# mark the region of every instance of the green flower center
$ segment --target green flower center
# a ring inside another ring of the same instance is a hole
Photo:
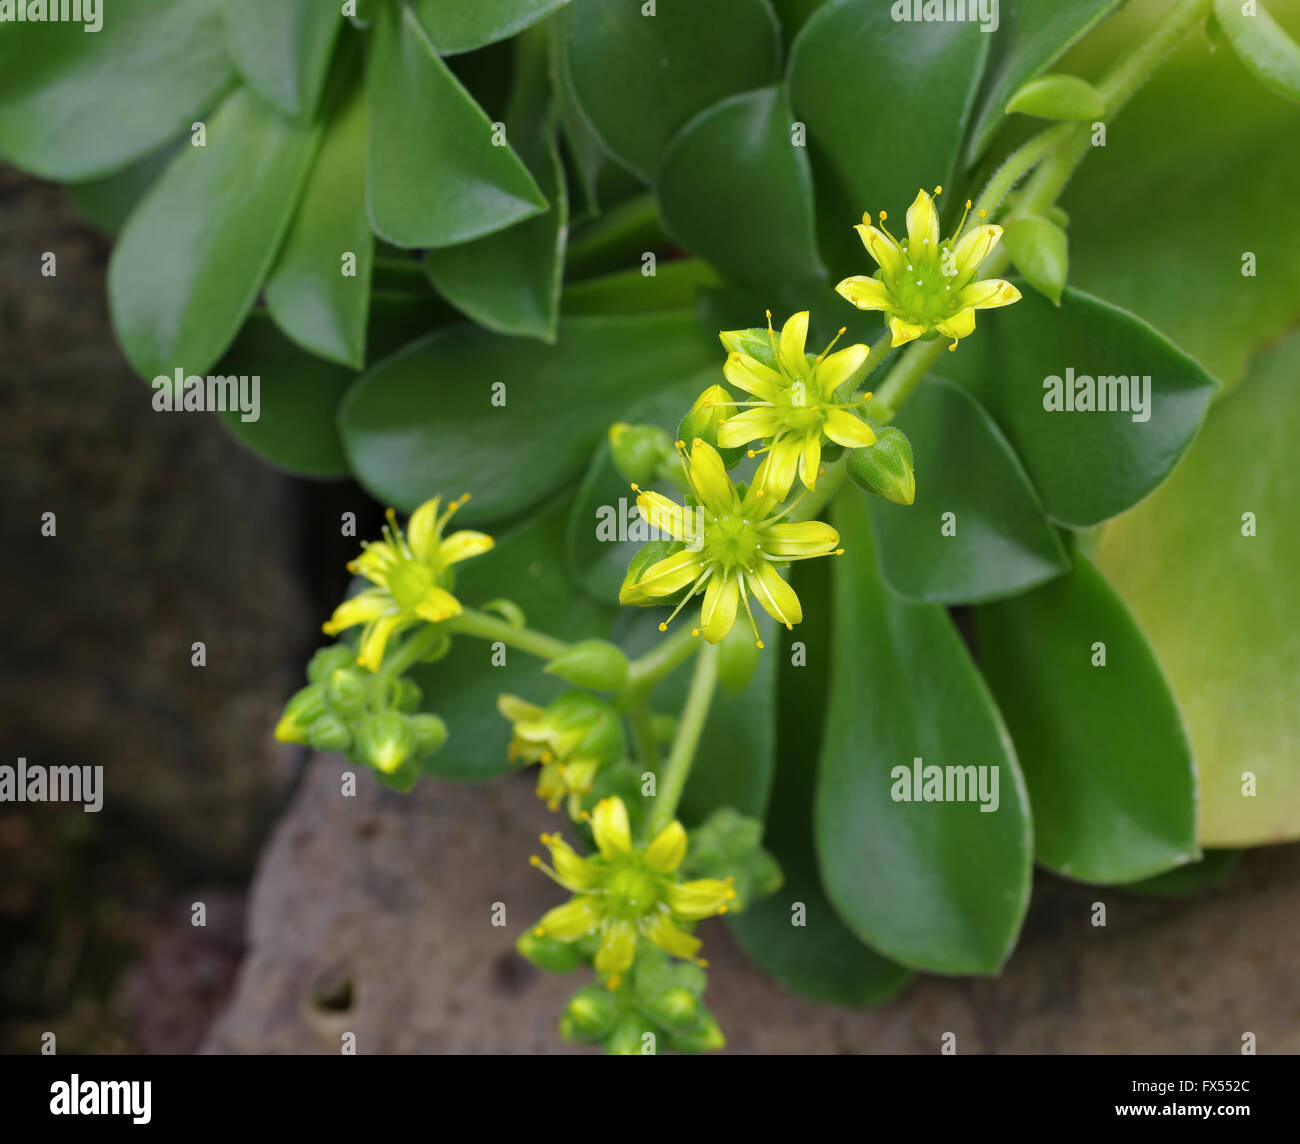
[[[907,261],[896,277],[887,282],[899,311],[919,324],[928,326],[955,313],[959,308],[955,300],[965,283],[957,273],[952,241],[941,242],[935,250],[924,249],[918,253],[909,249],[910,241],[904,240],[902,246]]]
[[[620,866],[611,872],[604,884],[605,894],[604,900],[605,912],[609,915],[622,920],[635,920],[647,915],[655,909],[662,899],[661,878],[639,863]]]
[[[753,523],[737,517],[728,517],[706,524],[703,554],[706,563],[719,565],[725,570],[735,567],[752,568],[759,546],[758,530]]]
[[[386,583],[389,591],[399,606],[405,611],[412,611],[418,606],[435,582],[435,573],[428,565],[416,560],[405,558],[399,558],[386,571]]]

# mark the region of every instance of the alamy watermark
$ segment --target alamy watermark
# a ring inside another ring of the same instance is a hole
[[[891,799],[896,802],[978,802],[982,813],[996,812],[1000,803],[998,765],[980,765],[954,766],[924,765],[922,757],[915,757],[910,768],[903,763],[891,769]]]
[[[999,0],[897,0],[891,7],[891,18],[896,22],[936,23],[940,22],[953,23],[966,22],[979,24],[981,32],[992,33],[998,29],[1000,21]]]
[[[671,533],[659,528],[648,521],[635,504],[627,498],[620,498],[617,505],[600,505],[596,511],[596,540],[603,543],[628,542],[643,543],[662,540],[671,541],[679,539]],[[682,536],[688,538],[702,538],[704,534],[704,523],[703,509],[696,507],[684,507],[680,509],[684,529]]]
[[[1129,412],[1134,422],[1147,422],[1151,416],[1151,375],[1076,375],[1074,368],[1068,367],[1064,376],[1050,375],[1043,379],[1043,409],[1050,412]]]
[[[85,33],[97,33],[103,28],[103,0],[0,0],[0,23],[83,23]]]
[[[156,412],[239,412],[241,422],[254,422],[260,419],[260,375],[199,376],[195,375],[186,376],[181,368],[177,368],[173,376],[161,375],[152,380],[151,385],[155,391],[151,404]]]
[[[58,766],[28,765],[26,757],[19,757],[16,766],[0,764],[0,802],[81,802],[86,813],[97,813],[103,808],[103,766]]]

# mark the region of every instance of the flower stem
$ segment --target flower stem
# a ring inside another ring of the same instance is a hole
[[[847,404],[863,382],[877,367],[889,353],[892,340],[891,334],[887,331],[870,347],[868,355],[861,366],[843,383],[836,390],[835,401]]]
[[[666,639],[660,641],[651,650],[630,663],[628,679],[623,692],[628,697],[647,694],[656,684],[697,651],[701,642],[691,636],[689,626],[683,626]]]
[[[1017,183],[1063,143],[1075,131],[1075,123],[1062,123],[1047,129],[1032,138],[1009,156],[991,177],[975,203],[975,211],[983,210],[992,217]]]
[[[893,418],[925,375],[933,366],[939,355],[948,343],[942,340],[937,340],[912,344],[889,373],[880,388],[876,391],[871,408],[871,416],[881,424],[888,424]]]
[[[528,628],[516,627],[504,620],[470,609],[466,610],[437,626],[443,631],[454,634],[463,634],[500,642],[527,652],[544,660],[553,660],[570,650],[570,645],[566,642]]]
[[[817,517],[834,496],[843,483],[847,470],[844,456],[824,467],[819,476],[816,489],[806,493],[799,502],[797,507],[792,509],[787,518],[790,523],[810,521]]]
[[[707,719],[717,679],[720,648],[716,645],[705,644],[699,652],[686,701],[668,759],[658,781],[657,794],[647,827],[647,837],[653,838],[673,820],[694,759],[696,749]]]
[[[434,624],[426,624],[418,631],[405,640],[403,644],[390,655],[386,656],[375,675],[375,684],[402,674],[417,662],[435,646],[444,635],[442,628]]]
[[[650,704],[648,692],[640,692],[627,710],[627,716],[631,727],[638,758],[644,771],[657,773],[659,764],[658,749],[653,726],[653,712]]]

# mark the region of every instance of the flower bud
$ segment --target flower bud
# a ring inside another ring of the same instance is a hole
[[[762,653],[748,629],[736,624],[724,639],[720,647],[718,674],[719,681],[726,695],[736,695],[743,691],[751,680],[758,666]]]
[[[544,670],[576,685],[594,690],[615,691],[623,687],[628,677],[628,660],[622,650],[607,641],[594,639],[578,642],[567,652],[549,663]]]
[[[351,667],[335,669],[328,675],[325,688],[325,700],[328,707],[336,714],[345,718],[356,718],[365,710],[370,691],[369,680],[363,677],[362,673]]]
[[[313,655],[307,666],[307,677],[310,683],[325,683],[333,671],[354,666],[356,661],[356,652],[346,644],[336,643],[317,650]]]
[[[637,1016],[627,1016],[620,1020],[604,1043],[605,1052],[610,1055],[641,1055],[657,1050],[657,1032],[644,1018]],[[650,1034],[656,1040],[647,1042],[645,1034]]]
[[[349,726],[337,715],[327,711],[312,723],[308,733],[308,741],[314,749],[324,751],[345,751],[351,744],[352,734]]]
[[[716,449],[727,468],[733,467],[747,452],[743,446],[718,450],[717,442],[718,432],[723,421],[734,412],[732,395],[726,388],[715,384],[702,393],[678,426],[678,439],[689,444],[698,438]]]
[[[715,1018],[707,1010],[702,1012],[698,1026],[687,1033],[671,1034],[669,1038],[669,1047],[676,1052],[691,1053],[719,1050],[725,1046],[725,1038]]]
[[[388,698],[389,706],[398,711],[409,714],[418,710],[422,694],[421,690],[413,680],[405,677],[400,677],[390,682]]]
[[[304,744],[308,742],[309,728],[319,716],[325,713],[325,690],[322,684],[314,683],[294,694],[287,703],[274,731],[274,736],[278,741]]]
[[[671,1033],[686,1034],[696,1029],[705,1011],[698,998],[689,990],[679,985],[665,990],[649,1001],[646,1007],[647,1014]]]
[[[530,928],[516,941],[516,951],[524,958],[539,968],[551,973],[568,973],[578,968],[583,962],[582,954],[577,944],[563,942],[551,937],[538,935]]]
[[[1072,121],[1095,121],[1105,117],[1105,108],[1101,96],[1091,84],[1077,76],[1062,74],[1049,74],[1035,77],[1021,86],[1007,103],[1006,111],[1046,119]]]
[[[588,1043],[597,1043],[610,1034],[618,1018],[618,1003],[612,992],[600,986],[590,985],[579,989],[573,996],[566,1007],[561,1023],[563,1031],[568,1038]]]
[[[438,715],[422,713],[409,716],[409,725],[415,737],[417,754],[423,757],[436,753],[445,743],[448,737],[448,731],[445,723]]]
[[[636,425],[620,422],[610,426],[609,437],[612,459],[621,474],[631,483],[647,483],[654,477],[661,463],[675,452],[673,440],[665,430],[651,425]]]
[[[887,426],[878,430],[875,444],[854,450],[848,455],[847,468],[850,478],[863,489],[902,506],[912,505],[915,497],[915,479],[911,446],[905,435],[894,426]]]
[[[1068,274],[1068,238],[1065,232],[1057,223],[1046,217],[1038,216],[1026,216],[1008,223],[1003,236],[1003,246],[1014,264],[1028,282],[1058,307]]]
[[[361,759],[368,765],[385,774],[393,774],[410,758],[416,748],[416,739],[407,719],[399,713],[390,711],[370,716],[361,725],[356,736],[356,748]]]

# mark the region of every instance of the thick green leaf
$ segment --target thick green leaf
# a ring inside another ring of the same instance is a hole
[[[980,662],[1009,727],[1030,793],[1037,860],[1055,872],[1084,882],[1113,883],[1136,881],[1196,860],[1196,783],[1189,742],[1174,698],[1151,649],[1126,608],[1087,559],[1077,554],[1073,571],[1038,590],[976,611]]]
[[[264,289],[269,313],[288,336],[310,352],[355,369],[363,367],[375,240],[366,217],[364,176],[366,116],[364,90],[358,84],[327,128],[295,219]],[[345,276],[345,267],[355,272]]]
[[[319,103],[336,41],[343,24],[342,5],[314,0],[225,0],[225,30],[230,56],[247,84],[289,116],[313,116]]]
[[[1146,496],[1168,475],[1193,440],[1214,390],[1214,381],[1197,364],[1136,316],[1077,290],[1066,289],[1060,309],[1032,291],[1015,304],[980,316],[977,334],[943,362],[943,372],[969,386],[997,422],[1021,458],[1050,516],[1067,526],[1086,527],[1115,516]],[[1103,387],[1098,378],[1128,378],[1123,394],[1130,410],[1095,411],[1045,408],[1073,382],[1075,394],[1092,378],[1100,405],[1104,391],[1108,408],[1120,401],[1116,386]]]
[[[763,842],[783,867],[784,883],[778,891],[728,919],[731,930],[749,957],[781,984],[805,996],[832,1004],[865,1005],[880,1003],[895,995],[912,979],[912,973],[862,944],[837,916],[821,887],[812,836],[814,786],[830,659],[830,584],[825,561],[794,566],[793,581],[804,608],[804,622],[795,630],[770,643],[763,658],[779,662],[778,762]]]
[[[1053,74],[1040,76],[1024,84],[1007,104],[1007,112],[1054,120],[1089,121],[1104,118],[1105,109],[1099,93],[1091,84],[1079,77],[1065,74]]]
[[[258,419],[246,422],[236,410],[221,414],[227,429],[260,457],[279,468],[298,475],[321,478],[345,477],[349,470],[336,423],[337,408],[356,375],[355,371],[313,357],[288,340],[265,313],[252,314],[232,347],[216,368],[217,375],[259,377],[260,407]]]
[[[546,703],[573,685],[541,672],[542,662],[520,650],[508,649],[504,666],[493,665],[493,645],[475,637],[458,637],[449,655],[435,664],[417,667],[411,674],[423,691],[422,708],[440,715],[448,724],[449,738],[444,748],[431,760],[430,770],[445,778],[472,780],[488,780],[513,769],[506,757],[511,724],[497,712],[497,695],[511,692],[536,703]],[[530,626],[567,640],[608,637],[615,612],[574,591],[563,568],[563,533],[569,508],[567,497],[520,527],[502,536],[493,551],[460,566],[456,594],[466,606],[480,606],[494,599],[509,598],[521,607]]]
[[[842,919],[865,943],[903,964],[942,973],[996,974],[1013,948],[1028,903],[1032,862],[1031,822],[1024,781],[997,710],[948,615],[941,607],[903,603],[890,596],[876,572],[873,540],[865,507],[856,495],[836,500],[834,517],[846,552],[833,566],[834,635],[827,720],[818,773],[815,828],[818,858],[827,892]],[[939,794],[967,796],[961,801],[895,801],[895,795],[913,794],[912,774],[930,766],[952,779]],[[964,783],[983,775],[983,788],[958,790],[954,768],[982,768],[960,772]]]
[[[1170,679],[1189,728],[1200,778],[1200,843],[1207,846],[1246,846],[1300,839],[1300,592],[1300,533],[1295,505],[1300,504],[1300,472],[1295,463],[1295,441],[1300,438],[1300,336],[1259,357],[1240,387],[1214,408],[1200,438],[1170,481],[1141,506],[1106,527],[1101,538],[1097,561],[1146,631]],[[1254,794],[1247,793],[1247,774],[1253,776]]]
[[[443,55],[465,52],[509,38],[569,1],[566,0],[433,0],[411,0],[413,9],[435,47]]]
[[[1162,899],[1176,899],[1190,896],[1215,887],[1224,882],[1235,868],[1244,851],[1235,849],[1205,850],[1202,860],[1182,866],[1150,879],[1128,884],[1123,887],[1126,892]]]
[[[616,605],[620,586],[630,562],[646,541],[654,538],[636,506],[636,498],[626,479],[614,464],[607,434],[592,460],[575,497],[568,531],[567,556],[572,581],[600,601]],[[688,376],[672,387],[625,411],[623,419],[633,424],[651,424],[673,434],[683,415],[697,396],[720,376],[720,367],[714,366]],[[676,490],[665,482],[665,495],[676,495]]]
[[[988,145],[1003,121],[1007,102],[1024,83],[1048,67],[1070,46],[1107,15],[1123,4],[1124,0],[1017,0],[1001,0],[998,31],[990,36],[993,41],[992,55],[978,102],[979,108],[971,134],[968,160],[973,161]]]
[[[176,0],[161,7],[156,0],[117,0],[101,7],[103,27],[89,34],[80,27],[57,22],[0,24],[0,153],[19,166],[45,178],[74,181],[99,177],[121,169],[172,139],[212,106],[235,78],[223,43],[220,0]]]
[[[1273,18],[1260,0],[1253,7],[1249,16],[1244,12],[1242,0],[1215,0],[1214,12],[1220,26],[1236,53],[1261,82],[1278,94],[1293,100],[1300,100],[1300,47]]]
[[[107,277],[114,328],[127,359],[147,379],[182,367],[187,374],[204,374],[229,346],[254,303],[291,220],[316,149],[319,131],[286,120],[244,87],[232,93],[207,123],[206,147],[184,147],[128,221],[113,252]]]
[[[1242,377],[1249,356],[1261,345],[1289,330],[1300,317],[1300,260],[1292,256],[1283,237],[1300,233],[1300,150],[1278,143],[1300,137],[1300,107],[1269,92],[1226,50],[1213,51],[1205,36],[1192,35],[1161,67],[1110,127],[1105,147],[1093,147],[1062,199],[1072,221],[1072,283],[1141,315],[1196,358],[1228,387]],[[1079,46],[1065,64],[1081,74],[1098,74],[1159,17],[1166,4],[1132,3]],[[1300,2],[1270,7],[1294,31],[1300,28]]]
[[[791,50],[789,81],[795,117],[806,124],[815,160],[825,167],[828,178],[816,167],[823,252],[836,275],[859,272],[870,260],[853,231],[865,208],[901,217],[920,189],[950,182],[990,40],[970,22],[916,23],[893,20],[890,5],[874,0],[831,0],[808,20]],[[752,193],[749,187],[736,189],[738,198]]]
[[[384,6],[377,10],[367,71],[368,116],[367,206],[375,233],[396,245],[409,248],[450,246],[504,229],[548,207],[532,176],[510,147],[494,145],[494,127],[487,116],[437,54],[410,8]]]
[[[866,496],[879,546],[881,572],[891,588],[904,597],[919,602],[954,604],[988,600],[1020,592],[1061,574],[1070,566],[1068,558],[1013,450],[987,413],[968,393],[947,380],[930,377],[914,392],[895,422],[907,435],[912,446],[917,482],[915,503],[904,508],[875,496]]]
[[[409,510],[439,489],[450,494],[470,489],[475,497],[463,514],[466,519],[493,520],[537,503],[583,471],[606,431],[636,400],[670,387],[712,363],[717,357],[689,314],[565,319],[555,346],[525,343],[464,326],[440,330],[362,376],[341,411],[343,432],[354,474],[378,498]]]
[[[775,18],[764,0],[657,0],[654,15],[643,15],[643,0],[572,0],[568,10],[568,65],[573,90],[584,115],[608,151],[644,179],[652,182],[668,142],[692,117],[727,96],[769,85],[776,77],[780,44]]]
[[[802,26],[813,13],[828,0],[769,0],[777,16],[781,31],[783,43],[788,50]]]
[[[813,220],[813,188],[805,148],[792,144],[792,114],[784,89],[773,87],[729,98],[697,116],[679,133],[664,153],[657,192],[665,230],[678,244],[712,263],[740,284],[759,287],[794,280],[821,280],[826,273],[817,252]],[[744,194],[744,210],[737,210],[737,194]]]
[[[644,313],[688,309],[694,306],[701,287],[716,285],[719,280],[715,271],[706,263],[697,259],[679,259],[657,264],[653,276],[635,269],[584,280],[566,285],[560,299],[561,312],[566,316]]]

